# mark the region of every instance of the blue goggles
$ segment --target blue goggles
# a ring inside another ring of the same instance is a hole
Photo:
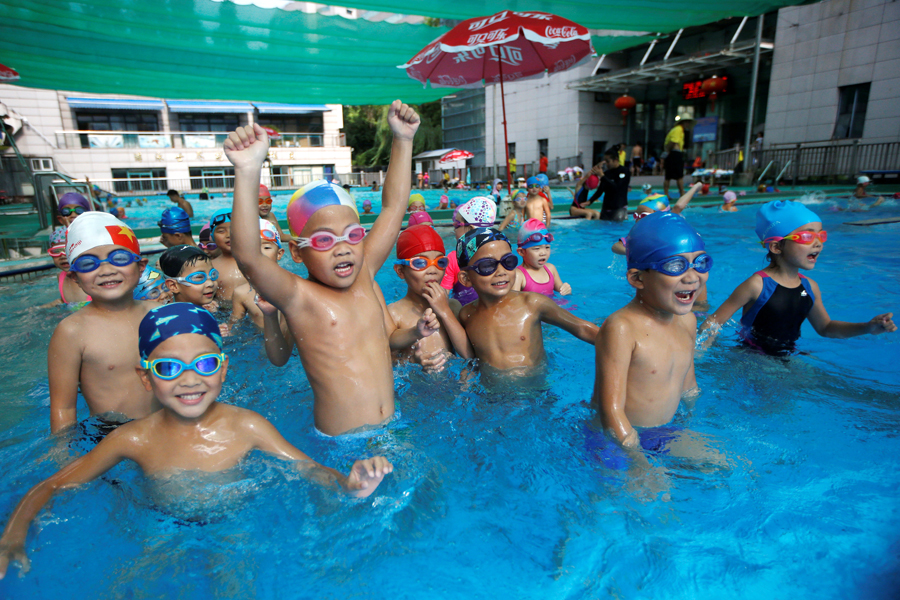
[[[224,363],[226,357],[225,353],[200,355],[189,364],[174,358],[162,358],[151,361],[142,360],[141,367],[149,370],[157,377],[164,380],[172,380],[177,378],[186,370],[192,370],[201,376],[210,376],[218,372]]]
[[[80,273],[87,273],[95,271],[103,263],[108,263],[117,267],[125,267],[141,260],[141,256],[137,255],[130,251],[122,249],[117,249],[110,252],[106,259],[100,259],[96,256],[89,254],[85,254],[78,257],[70,266],[70,270]]]
[[[210,269],[208,276],[205,271],[197,271],[185,277],[170,277],[169,279],[187,285],[201,285],[205,283],[207,279],[214,282],[218,279],[219,275],[218,271],[214,268]]]
[[[692,268],[699,273],[706,273],[710,271],[713,265],[713,259],[709,254],[703,253],[695,258],[693,262],[688,261],[688,259],[680,255],[669,257],[657,262],[649,263],[633,263],[630,267],[642,270],[650,269],[657,271],[665,275],[674,276],[680,275]]]

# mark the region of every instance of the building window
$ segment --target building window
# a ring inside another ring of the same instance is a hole
[[[213,190],[232,189],[234,180],[234,168],[230,167],[193,167],[189,169],[191,189],[201,190],[205,187]]]
[[[158,113],[147,111],[99,111],[77,110],[75,114],[77,126],[79,131],[142,132],[160,132]],[[137,136],[124,136],[123,147],[138,147]],[[91,148],[87,134],[81,134],[81,148]]]
[[[538,148],[539,156],[541,155],[548,156],[548,139],[538,139]]]
[[[516,143],[509,143],[508,146],[508,150],[509,158],[511,159],[515,159],[516,157]]]
[[[280,139],[272,140],[271,145],[275,147],[324,147],[324,127],[322,113],[308,115],[278,115],[260,114],[257,120],[260,125],[270,127],[283,134]]]
[[[240,125],[240,119],[238,115],[234,114],[179,114],[178,118],[179,130],[183,132],[229,132],[237,129]]]
[[[53,171],[53,162],[52,158],[32,158],[31,161],[31,167],[32,171]]]
[[[112,176],[114,180],[114,191],[118,193],[127,192],[153,192],[166,191],[168,187],[165,168],[158,169],[112,169]]]
[[[839,106],[837,119],[833,137],[837,139],[858,138],[862,137],[871,83],[865,83],[856,85],[839,87]]]

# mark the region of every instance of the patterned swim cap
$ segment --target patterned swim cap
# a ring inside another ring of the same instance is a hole
[[[292,195],[287,208],[287,217],[291,234],[294,238],[302,236],[302,232],[308,221],[317,211],[327,206],[346,206],[351,207],[358,218],[358,212],[355,201],[345,189],[333,183],[323,180],[317,180],[303,186]]]
[[[166,340],[177,335],[194,333],[206,336],[215,343],[221,351],[223,343],[218,324],[213,316],[206,310],[191,303],[177,302],[155,308],[147,313],[142,320],[139,326],[138,337],[139,351],[142,359],[147,360],[154,350]]]
[[[495,228],[490,227],[488,228],[478,228],[467,233],[457,241],[456,251],[457,261],[460,268],[465,268],[471,259],[482,246],[495,241],[503,241],[511,245],[508,239],[502,232]]]
[[[474,197],[457,208],[456,212],[464,223],[478,227],[492,227],[496,219],[496,214],[497,208],[495,203],[491,198],[485,197]]]

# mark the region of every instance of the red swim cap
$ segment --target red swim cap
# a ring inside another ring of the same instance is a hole
[[[259,197],[262,198],[267,198],[271,197],[271,195],[266,185],[260,184],[259,189]]]
[[[595,175],[591,174],[587,179],[584,184],[587,189],[596,189],[599,184],[599,178]]]
[[[445,253],[445,249],[443,241],[440,236],[433,227],[427,224],[419,224],[408,228],[400,233],[397,244],[397,257],[400,259],[408,259],[425,252],[434,251]]]

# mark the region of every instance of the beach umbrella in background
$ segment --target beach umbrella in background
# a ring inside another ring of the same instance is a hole
[[[266,126],[261,126],[264,131],[266,131],[269,140],[281,139],[281,133],[273,128]]]
[[[469,159],[474,157],[473,153],[463,150],[453,150],[442,157],[439,162],[442,163],[446,163]]]
[[[503,11],[494,15],[466,20],[430,43],[405,64],[398,67],[405,69],[410,77],[424,83],[429,82],[432,87],[475,88],[494,83],[500,83],[508,183],[508,188],[511,194],[511,175],[509,169],[509,151],[503,83],[567,70],[591,56],[593,52],[588,29],[561,17],[547,13]]]
[[[4,82],[7,83],[19,80],[20,78],[19,74],[13,69],[2,64],[0,64],[0,82]]]

